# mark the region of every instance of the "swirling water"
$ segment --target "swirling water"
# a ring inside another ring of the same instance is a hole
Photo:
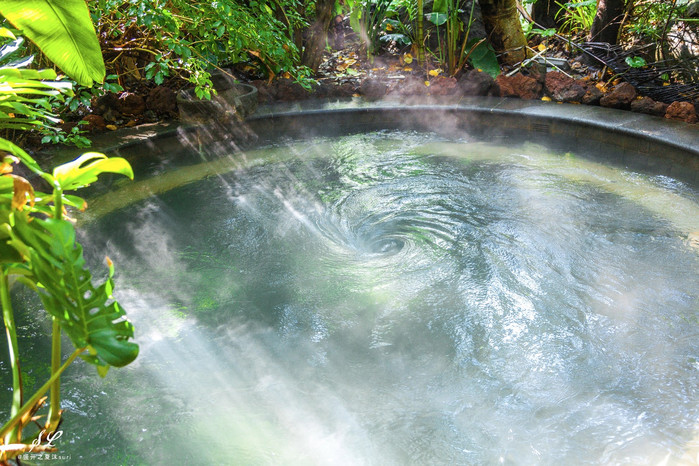
[[[696,454],[699,419],[699,251],[687,237],[699,229],[699,194],[696,189],[668,177],[642,175],[531,145],[504,147],[407,132],[378,132],[280,145],[231,157],[229,166],[217,174],[164,192],[105,216],[86,236],[88,253],[107,252],[119,269],[117,296],[136,325],[142,354],[131,367],[114,371],[101,381],[81,364],[65,378],[67,409],[63,446],[73,464],[513,464],[673,464]]]

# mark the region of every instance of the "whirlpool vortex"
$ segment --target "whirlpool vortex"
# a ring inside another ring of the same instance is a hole
[[[189,451],[187,445],[216,443],[206,455],[207,464],[222,464],[234,457],[251,464],[307,463],[340,464],[584,464],[677,462],[691,447],[699,420],[699,320],[699,252],[688,238],[699,229],[699,195],[696,188],[667,177],[637,173],[531,145],[510,147],[412,132],[380,132],[270,146],[248,154],[244,164],[235,153],[226,172],[164,193],[107,217],[91,234],[116,262],[129,291],[120,299],[141,331],[142,363],[118,385],[139,394],[155,388],[165,394],[142,401],[164,415],[174,408],[179,419],[163,433],[157,417],[115,407],[103,426],[137,424],[158,437],[139,453],[150,462],[201,460],[201,450]]]

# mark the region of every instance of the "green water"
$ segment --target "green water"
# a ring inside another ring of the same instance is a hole
[[[104,217],[86,227],[86,252],[96,264],[106,252],[117,265],[117,296],[136,326],[141,353],[136,363],[100,379],[81,362],[63,379],[67,412],[59,445],[67,464],[395,465],[458,464],[674,464],[684,455],[696,455],[699,418],[699,251],[688,238],[699,229],[699,192],[671,178],[629,172],[531,145],[508,147],[464,141],[449,141],[418,133],[382,132],[278,145],[173,172],[124,190],[116,202],[96,199],[92,207]],[[23,329],[35,335],[20,344],[39,354],[47,324],[24,316]],[[26,362],[27,373],[42,381],[41,361]]]

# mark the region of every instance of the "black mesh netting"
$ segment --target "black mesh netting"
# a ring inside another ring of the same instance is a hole
[[[625,49],[621,46],[598,42],[586,42],[579,47],[598,62],[607,66],[615,73],[634,86],[640,94],[661,102],[670,103],[676,101],[686,101],[691,102],[699,100],[699,57],[691,56],[679,59],[656,61],[641,67],[632,67],[627,62],[627,58],[646,55],[646,48],[653,47],[653,43],[643,47]],[[682,83],[667,83],[670,77]]]

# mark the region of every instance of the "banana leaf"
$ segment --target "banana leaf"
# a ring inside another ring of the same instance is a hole
[[[0,5],[0,13],[11,23],[38,46],[49,59],[81,85],[90,87],[94,82],[102,83],[106,73],[100,47],[85,0],[1,0]]]

